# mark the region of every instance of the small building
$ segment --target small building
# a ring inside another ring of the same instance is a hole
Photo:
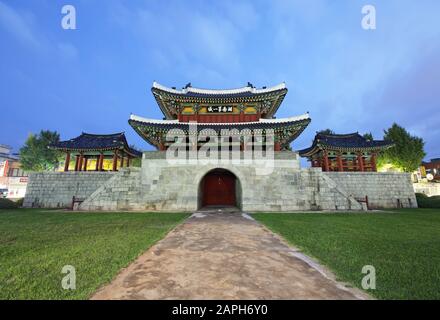
[[[312,146],[308,148],[299,151],[300,156],[308,158],[312,167],[320,167],[324,171],[340,171],[344,172],[348,171],[373,172],[377,172],[376,162],[377,154],[382,151],[393,146],[393,143],[381,140],[369,140],[362,136],[358,132],[347,134],[327,134],[318,132],[315,136]]]
[[[132,158],[141,158],[142,153],[129,147],[124,133],[106,134],[91,134],[83,132],[80,136],[66,141],[61,141],[56,144],[50,145],[49,148],[67,153],[64,166],[64,171],[116,171],[120,168],[125,167],[130,167]],[[111,159],[111,167],[104,168],[104,162]]]
[[[5,145],[0,145],[0,189],[1,191],[0,196],[1,198],[3,193],[7,198],[14,199],[19,199],[24,197],[26,192],[28,181],[28,174],[24,171],[21,168],[18,155],[12,153],[12,147]]]
[[[423,162],[422,165],[423,169],[424,167],[425,177],[427,174],[431,174],[433,176],[433,180],[440,181],[440,158],[434,158],[427,162]]]

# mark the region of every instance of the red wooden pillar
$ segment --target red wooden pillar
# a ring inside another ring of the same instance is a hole
[[[364,167],[363,156],[361,152],[359,152],[357,158],[358,166],[358,170],[362,172],[364,171]]]
[[[324,153],[324,171],[329,171],[329,160],[327,151],[322,152]]]
[[[103,165],[104,159],[104,155],[101,153],[99,156],[99,165],[98,169],[99,171],[103,171]]]
[[[377,171],[376,160],[376,155],[374,152],[371,156],[371,161],[372,171],[375,172]]]
[[[70,157],[70,152],[67,152],[66,155],[65,163],[64,167],[64,171],[66,172],[69,171]]]
[[[338,171],[342,172],[343,171],[343,167],[342,158],[340,153],[337,154],[337,159]]]
[[[82,171],[82,167],[84,158],[83,153],[80,153],[78,167],[78,171]]]
[[[281,146],[279,141],[276,141],[274,145],[274,151],[281,151]]]
[[[319,159],[311,159],[312,167],[319,167],[321,166],[320,163]]]
[[[323,164],[322,163],[322,158],[320,157],[316,160],[317,162],[317,167],[321,167],[321,169]]]
[[[123,168],[124,166],[124,156],[122,153],[121,158],[121,162],[120,167]]]
[[[84,157],[83,170],[83,171],[87,171],[88,158]]]
[[[118,155],[118,151],[116,150],[114,151],[113,160],[113,171],[117,171],[117,167]]]
[[[98,155],[96,158],[96,160],[95,171],[99,171],[100,156]]]
[[[127,157],[127,167],[130,167],[130,162],[131,158],[129,154]]]
[[[79,169],[79,157],[81,156],[77,155],[76,154],[75,165],[75,169],[73,170],[78,171]]]

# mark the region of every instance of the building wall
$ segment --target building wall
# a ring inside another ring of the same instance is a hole
[[[71,206],[73,196],[81,198],[86,198],[88,197],[114,175],[114,172],[47,172],[43,173],[30,173],[27,191],[25,197],[23,207],[66,208]]]
[[[368,197],[370,208],[396,208],[400,205],[402,207],[417,207],[417,204],[411,180],[411,175],[406,173],[401,173],[387,172],[383,173],[367,172],[326,172],[324,173],[349,194],[357,198],[363,198]]]
[[[8,190],[8,194],[7,198],[12,199],[19,199],[24,198],[26,193],[28,180],[28,177],[8,177],[7,186]]]

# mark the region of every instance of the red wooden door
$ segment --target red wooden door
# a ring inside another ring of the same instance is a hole
[[[236,206],[235,189],[235,178],[232,174],[222,173],[218,173],[214,172],[216,173],[211,173],[205,176],[203,184],[203,206]]]

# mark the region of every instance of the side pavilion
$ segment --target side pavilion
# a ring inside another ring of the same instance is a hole
[[[132,158],[140,158],[142,153],[129,147],[124,133],[106,134],[91,134],[83,132],[80,136],[66,141],[61,141],[56,144],[50,145],[49,148],[67,153],[64,167],[64,171],[68,171],[72,169],[75,171],[116,171],[120,168],[125,167],[130,167]],[[111,165],[104,168],[104,160],[111,161]],[[71,158],[75,158],[74,165],[71,169]],[[93,162],[92,167],[94,169],[90,169],[90,162]]]

